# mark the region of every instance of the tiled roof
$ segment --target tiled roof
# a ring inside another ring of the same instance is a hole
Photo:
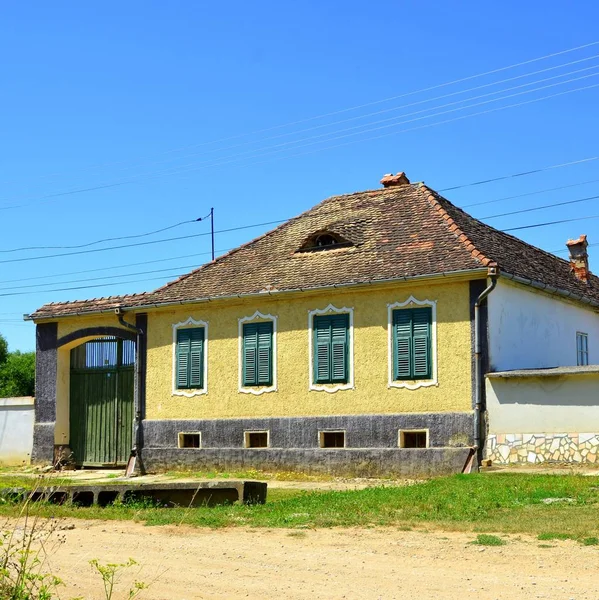
[[[474,271],[497,265],[503,271],[599,302],[599,278],[592,275],[588,286],[578,281],[570,271],[568,262],[476,220],[424,185],[407,184],[387,188],[332,197],[271,231],[150,293],[44,305],[30,316],[35,319],[106,310],[119,306],[131,308],[228,296],[356,284],[462,271]],[[353,246],[313,252],[296,252],[312,235],[320,231],[328,231],[352,242]]]

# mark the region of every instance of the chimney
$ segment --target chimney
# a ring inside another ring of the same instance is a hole
[[[404,185],[408,185],[411,183],[404,172],[400,172],[395,175],[389,174],[384,175],[380,182],[384,188],[396,187]]]
[[[587,236],[584,234],[577,239],[573,240],[568,240],[566,244],[569,251],[570,267],[576,278],[584,283],[588,283],[589,268],[587,248],[588,244],[587,240]]]

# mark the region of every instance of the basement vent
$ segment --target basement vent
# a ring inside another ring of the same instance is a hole
[[[245,448],[267,448],[269,444],[268,443],[268,431],[244,431],[245,441]]]
[[[178,448],[201,448],[201,436],[200,432],[180,432],[178,435]]]
[[[428,448],[428,430],[399,430],[399,446],[402,448]]]
[[[320,431],[319,435],[320,448],[345,448],[345,431]]]

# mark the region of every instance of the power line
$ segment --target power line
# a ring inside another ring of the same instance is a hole
[[[568,252],[568,248],[561,248],[561,249],[549,251],[552,253],[557,253]],[[599,246],[599,243],[591,243],[593,244],[588,244],[588,247],[594,247]]]
[[[154,270],[145,271],[100,277],[99,279],[95,277],[63,281],[59,282],[52,282],[26,285],[12,286],[4,288],[0,288],[0,291],[19,289],[37,288],[75,283],[79,283],[93,281],[101,281],[109,279],[117,279],[127,277],[149,274],[169,272],[175,269],[195,269],[199,266],[197,264],[193,264]],[[33,277],[28,280],[31,281],[35,280],[37,278]]]
[[[478,181],[440,189],[438,191],[440,192],[451,191],[468,187],[483,185],[490,183],[539,173],[551,170],[588,162],[599,160],[599,156],[587,158],[549,166],[533,170],[497,177],[490,179]],[[558,190],[562,188],[554,188]],[[474,205],[466,205],[470,207]]]
[[[19,282],[59,277],[104,271],[111,270],[109,271],[136,266],[145,265],[182,259],[187,258],[194,258],[200,256],[211,255],[210,251],[206,252],[198,253],[176,256],[172,257],[132,263],[115,265],[111,266],[92,269],[87,269],[49,275],[43,275],[32,277],[20,278],[0,281],[0,284]],[[226,249],[222,249],[215,251],[219,254],[231,250],[231,247]],[[21,313],[0,313],[1,314],[19,314]]]
[[[83,248],[107,242],[133,239],[150,236],[188,224],[202,221],[210,216],[210,213],[204,217],[183,221],[173,225],[149,232],[125,236],[107,238],[77,245],[63,246],[34,246],[0,250],[0,253],[9,253],[22,251],[35,250],[62,249],[72,249]]]
[[[184,150],[260,134],[271,131],[337,115],[384,103],[450,86],[523,66],[598,45],[599,41],[595,41],[586,44],[537,57],[484,72],[427,87],[350,107],[321,114],[249,132],[226,137],[202,143],[185,146],[160,153],[156,156],[178,152]],[[128,161],[121,161],[92,166],[88,170],[99,167],[111,166],[115,164],[121,164]],[[115,186],[124,184],[111,184]],[[60,172],[53,175],[60,175]],[[69,194],[74,192],[65,192]]]
[[[589,180],[556,187],[543,189],[525,193],[509,196],[487,201],[479,202],[463,205],[459,208],[467,208],[475,206],[479,206],[515,199],[543,193],[561,190],[597,182],[599,182],[599,179],[592,179],[594,180]]]
[[[1,260],[0,264],[30,261],[61,257],[94,253],[126,248],[143,246],[182,240],[206,236],[210,236],[212,232],[203,232],[201,233],[150,241],[114,246],[105,248],[82,250],[71,252],[46,255],[5,260]],[[230,228],[214,232],[216,233],[226,233],[256,227],[282,223],[287,219],[261,223]]]
[[[204,161],[198,168],[197,163],[189,163],[186,165],[179,165],[160,171],[155,174],[142,174],[130,176],[123,181],[104,184],[100,184],[94,187],[87,187],[54,194],[50,194],[33,199],[33,202],[0,207],[0,210],[5,210],[24,207],[35,203],[35,200],[41,200],[53,198],[61,196],[92,191],[98,189],[140,181],[162,176],[174,175],[186,172],[200,168],[207,168],[240,161],[229,159],[237,157],[250,158],[246,154],[255,155],[258,157],[280,152],[282,147],[293,146],[297,148],[321,142],[300,143],[306,141],[329,136],[328,139],[322,141],[327,142],[355,135],[360,135],[381,129],[397,126],[424,119],[432,118],[452,112],[470,109],[491,102],[496,102],[519,95],[531,93],[559,85],[563,85],[578,80],[599,75],[599,73],[596,73],[555,83],[550,85],[537,87],[533,89],[473,104],[439,112],[438,109],[444,107],[471,101],[471,100],[501,93],[510,90],[537,84],[541,82],[562,77],[583,71],[596,68],[597,64],[593,66],[533,82],[497,91],[431,108],[413,112],[405,115],[377,121],[339,130],[338,132],[330,132],[286,142],[243,152],[233,155],[227,160],[223,162],[211,163]],[[374,128],[370,126],[375,124],[390,121],[396,121],[406,116],[431,111],[437,111],[436,113],[383,126]],[[356,132],[352,134],[330,137],[335,133],[339,133],[361,128],[367,128],[362,131]],[[483,111],[469,116],[476,116],[476,114],[484,114],[491,111]],[[502,108],[509,108],[520,104],[516,104]],[[570,90],[577,91],[589,88],[579,88],[579,90]],[[186,169],[186,167],[196,167],[192,169]],[[442,121],[441,124],[449,121]],[[404,131],[411,131],[411,128]]]
[[[59,288],[51,290],[44,290],[44,293],[51,293],[63,291],[68,291],[88,289],[92,289],[100,287],[106,287],[120,285],[126,285],[132,283],[136,283],[149,281],[162,280],[166,278],[169,279],[174,279],[184,274],[174,274],[161,277],[147,278],[103,284],[98,286],[96,285],[81,286],[64,288]],[[43,293],[39,291],[26,291],[22,292],[18,292],[0,293],[0,297],[17,296],[36,294]]]
[[[599,215],[592,215],[590,216],[573,218],[554,221],[550,222],[540,223],[510,228],[501,231],[507,232],[527,229],[536,228],[577,221],[585,220],[589,220],[599,218]]]
[[[559,206],[567,205],[579,203],[599,198],[599,194],[594,196],[589,197],[568,201],[564,201],[541,206],[518,210],[494,215],[479,217],[479,219],[490,219],[519,214],[531,212],[544,209],[551,208]]]

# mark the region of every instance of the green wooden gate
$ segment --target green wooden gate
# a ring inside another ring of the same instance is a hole
[[[70,445],[77,464],[87,466],[109,466],[125,464],[131,451],[133,432],[135,342],[114,338],[102,338],[83,344],[71,350],[70,392]]]

